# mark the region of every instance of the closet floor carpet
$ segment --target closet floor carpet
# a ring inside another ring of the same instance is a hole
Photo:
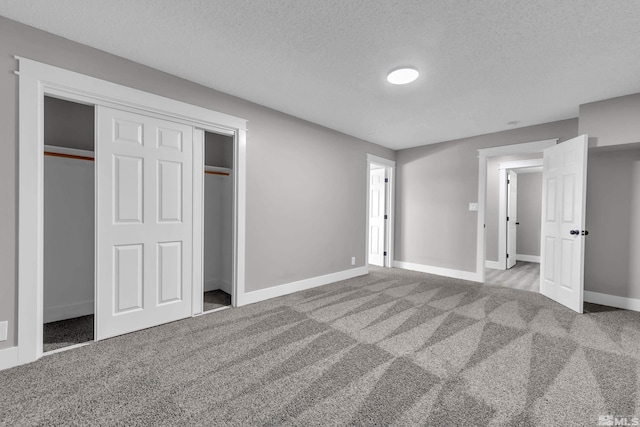
[[[371,268],[370,274],[254,304],[179,321],[98,342],[74,350],[48,355],[36,362],[0,372],[0,425],[221,425],[305,425],[556,426],[593,426],[605,415],[640,416],[640,313],[606,308],[579,315],[535,293],[395,269]]]
[[[212,290],[204,293],[203,307],[203,311],[205,312],[222,307],[231,305],[231,297],[232,296],[221,290]]]
[[[69,346],[94,340],[94,315],[88,315],[80,317],[43,324],[43,352],[46,352]]]

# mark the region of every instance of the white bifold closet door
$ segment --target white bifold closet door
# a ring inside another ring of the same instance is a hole
[[[191,316],[192,308],[192,188],[192,127],[169,121],[97,106],[96,179],[96,279],[96,340],[103,339]]]

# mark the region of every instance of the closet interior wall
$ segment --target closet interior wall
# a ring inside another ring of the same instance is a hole
[[[87,315],[94,313],[94,226],[94,164],[92,160],[47,155],[47,146],[70,148],[90,152],[94,152],[94,107],[46,97],[44,104],[44,142],[45,146],[44,167],[44,285],[43,314],[45,323]]]
[[[207,173],[205,167],[204,184],[204,292],[219,289],[231,295],[232,291],[232,283],[233,247],[232,243],[233,229],[232,217],[233,213],[233,180],[231,171],[233,166],[233,137],[205,132],[205,166],[215,167],[217,171],[213,173]]]

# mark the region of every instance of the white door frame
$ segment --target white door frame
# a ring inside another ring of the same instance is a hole
[[[498,208],[499,216],[498,239],[499,246],[498,253],[498,269],[506,270],[506,257],[507,219],[507,204],[508,200],[507,193],[507,172],[510,170],[515,170],[519,173],[534,172],[539,168],[540,173],[542,169],[543,160],[541,156],[539,159],[533,159],[503,162],[499,162],[499,197]]]
[[[486,204],[487,182],[487,166],[488,158],[493,157],[506,155],[536,153],[541,153],[547,148],[557,144],[558,138],[538,141],[494,147],[478,150],[479,166],[478,191],[478,206],[476,264],[476,280],[484,284],[485,279],[486,236]]]
[[[395,211],[395,161],[390,160],[377,156],[371,154],[367,154],[366,187],[366,213],[365,256],[365,267],[368,267],[369,241],[369,225],[370,179],[371,165],[374,164],[384,166],[385,170],[385,175],[388,180],[388,184],[385,193],[385,209],[387,212],[388,218],[385,224],[385,238],[384,251],[388,254],[384,259],[384,267],[390,268],[393,264],[394,231]]]
[[[245,273],[245,209],[246,187],[246,120],[67,70],[17,56],[19,63],[19,93],[18,232],[18,327],[17,364],[29,363],[42,357],[43,323],[43,199],[44,99],[45,95],[90,105],[100,105],[172,120],[190,125],[197,128],[234,136],[235,229],[234,234],[234,289],[236,296],[235,305],[243,305]],[[202,286],[199,274],[202,261],[194,254],[202,252],[194,243],[199,240],[194,238],[193,283]],[[203,231],[194,224],[194,235],[201,235]]]

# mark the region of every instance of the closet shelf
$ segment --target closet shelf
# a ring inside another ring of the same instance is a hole
[[[68,158],[81,160],[94,161],[95,153],[92,151],[62,147],[58,146],[46,145],[44,147],[44,156],[50,156]]]
[[[204,170],[205,174],[228,176],[232,173],[232,169],[228,168],[212,166],[205,165]]]

